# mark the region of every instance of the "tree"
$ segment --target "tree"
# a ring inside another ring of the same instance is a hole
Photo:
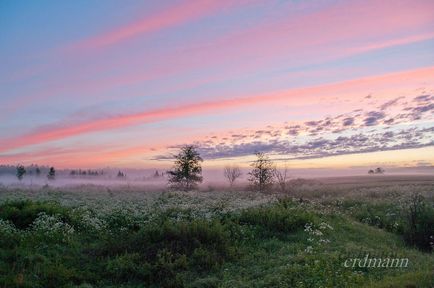
[[[256,152],[255,154],[257,158],[252,164],[253,170],[248,173],[250,177],[248,179],[259,192],[264,192],[270,188],[274,182],[275,170],[273,163],[266,154],[260,152]]]
[[[118,171],[117,177],[120,178],[125,178],[126,176],[126,174],[120,171]]]
[[[286,163],[284,167],[282,170],[275,169],[274,172],[274,176],[277,183],[281,192],[284,193],[290,192],[289,191],[289,184],[288,182],[290,178],[288,168]]]
[[[16,175],[19,181],[21,181],[26,173],[26,170],[24,166],[22,165],[18,165],[16,168]]]
[[[39,177],[41,173],[41,171],[39,167],[36,167],[36,168],[35,172],[37,177]]]
[[[374,170],[370,169],[368,172],[368,174],[374,174],[375,173]]]
[[[183,147],[182,147],[178,155],[175,155],[175,161],[173,169],[171,171],[167,171],[168,175],[168,183],[171,187],[176,188],[182,189],[186,191],[190,190],[196,187],[197,183],[201,183],[203,179],[202,174],[202,170],[201,163],[204,160],[201,158],[199,153],[194,146],[188,145]]]
[[[241,177],[242,173],[240,168],[236,166],[226,166],[224,169],[224,176],[229,182],[231,188],[232,188],[235,181],[240,177]]]
[[[385,171],[383,168],[379,167],[375,169],[375,174],[383,174]]]
[[[55,176],[56,172],[54,167],[50,167],[49,171],[47,175],[48,180],[54,180],[55,178]]]

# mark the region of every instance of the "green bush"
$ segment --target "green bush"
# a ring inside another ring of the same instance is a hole
[[[67,208],[61,206],[55,202],[36,202],[28,200],[21,200],[19,201],[15,201],[7,202],[1,205],[0,206],[0,219],[8,220],[12,222],[18,229],[25,229],[29,227],[34,221],[38,216],[42,212],[46,214],[51,216],[56,215],[60,216],[62,220],[66,222],[70,222],[69,211]]]
[[[410,199],[405,208],[405,212],[406,220],[405,227],[403,233],[405,241],[409,244],[417,247],[422,250],[427,251],[432,251],[434,246],[434,208],[426,202],[424,198],[419,194],[413,194]]]
[[[390,203],[386,203],[377,203],[373,204],[369,203],[355,203],[352,207],[351,205],[352,216],[356,218],[360,222],[386,230],[393,233],[402,234],[404,226],[404,220],[402,217],[400,209],[396,204]]]
[[[256,208],[251,208],[243,211],[239,217],[240,224],[256,225],[261,227],[270,232],[288,233],[296,231],[303,228],[306,223],[315,222],[315,215],[312,213],[295,206],[291,201],[281,201],[277,204]]]

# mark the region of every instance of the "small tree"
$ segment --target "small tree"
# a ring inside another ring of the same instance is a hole
[[[379,167],[375,169],[375,174],[383,174],[385,171],[383,168]]]
[[[289,182],[290,177],[287,165],[285,164],[284,168],[281,170],[275,169],[274,172],[274,176],[279,188],[282,193],[286,193],[289,192],[289,185],[288,180]]]
[[[256,152],[255,154],[257,158],[252,164],[253,170],[247,174],[249,174],[249,180],[258,191],[264,192],[270,188],[274,182],[275,170],[273,163],[268,156],[261,152]]]
[[[368,172],[368,174],[374,174],[375,173],[374,170],[370,169]]]
[[[35,172],[37,177],[39,177],[41,173],[41,171],[39,167],[36,167],[36,168]]]
[[[226,166],[224,169],[224,176],[228,181],[230,185],[231,189],[232,188],[235,181],[240,177],[241,177],[242,173],[240,168],[236,166]]]
[[[16,168],[16,175],[19,181],[21,181],[26,173],[26,170],[24,166],[22,165],[18,165]]]
[[[187,191],[192,189],[196,187],[197,183],[201,183],[203,179],[202,175],[202,170],[201,163],[203,160],[198,152],[194,146],[189,145],[181,148],[180,152],[175,157],[175,161],[173,169],[171,171],[167,171],[168,175],[168,183],[171,187],[175,188],[179,188]]]
[[[54,180],[55,178],[55,176],[56,172],[54,167],[50,167],[49,171],[47,175],[48,180]]]

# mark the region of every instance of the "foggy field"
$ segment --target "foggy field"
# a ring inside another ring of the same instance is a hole
[[[0,287],[430,287],[434,282],[432,249],[434,217],[434,176],[377,176],[343,177],[292,180],[289,193],[279,193],[276,188],[266,193],[253,192],[243,182],[229,190],[228,184],[202,185],[198,190],[189,192],[168,190],[162,183],[127,183],[47,185],[0,184]],[[406,267],[369,267],[357,265],[346,267],[349,259],[366,257],[409,259]],[[417,228],[409,227],[408,216],[416,198],[418,213],[415,217]]]

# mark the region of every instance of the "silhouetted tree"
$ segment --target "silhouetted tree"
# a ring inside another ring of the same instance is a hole
[[[224,176],[228,181],[230,185],[230,187],[233,187],[234,182],[240,177],[241,177],[242,173],[240,168],[236,166],[226,166],[224,169]]]
[[[35,174],[36,172],[36,176],[40,176],[41,172],[40,168],[38,167],[36,167]]]
[[[56,172],[54,167],[50,167],[50,168],[47,175],[48,180],[54,180],[55,178]]]
[[[24,166],[22,165],[18,165],[16,168],[16,175],[19,181],[21,181],[26,173],[26,170]]]
[[[286,163],[284,167],[284,168],[280,170],[276,169],[274,171],[274,176],[279,188],[282,193],[286,193],[289,192],[289,180],[290,178],[289,171]]]
[[[268,157],[268,156],[261,152],[256,152],[255,154],[257,158],[252,164],[253,170],[248,173],[250,177],[249,176],[249,181],[253,184],[254,188],[261,192],[267,191],[272,185],[274,181],[275,169],[272,161]]]
[[[125,178],[126,176],[126,174],[120,171],[118,171],[117,177],[121,178]]]
[[[374,170],[370,169],[368,172],[368,174],[374,174],[375,173]]]
[[[189,145],[181,148],[179,154],[175,156],[175,161],[173,169],[171,171],[167,171],[168,175],[168,183],[171,187],[175,188],[179,188],[187,191],[192,189],[196,187],[197,183],[201,183],[203,179],[202,175],[202,170],[201,163],[203,160],[198,152],[194,146]]]
[[[379,167],[375,169],[375,174],[383,174],[385,171],[383,168]]]

